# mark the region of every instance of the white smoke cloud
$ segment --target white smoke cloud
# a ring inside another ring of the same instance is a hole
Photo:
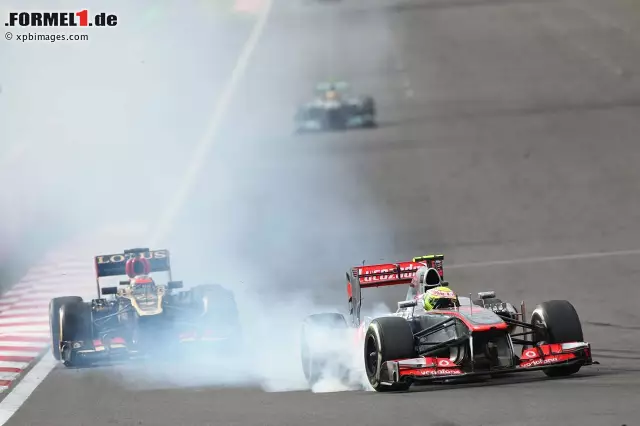
[[[206,350],[196,344],[184,344],[180,346],[180,358],[166,354],[164,359],[155,358],[141,362],[127,362],[115,366],[117,373],[111,377],[124,386],[135,389],[153,389],[215,387],[256,387],[268,392],[282,392],[310,390],[315,393],[371,389],[364,372],[362,341],[356,339],[356,329],[333,329],[329,331],[310,333],[311,349],[318,357],[332,361],[322,368],[319,380],[311,386],[304,376],[301,353],[302,347],[301,334],[303,321],[309,315],[315,313],[345,311],[338,306],[318,305],[309,297],[302,293],[292,294],[283,302],[265,303],[263,299],[246,289],[236,289],[236,298],[239,305],[245,343],[245,347],[217,353]],[[373,317],[391,314],[386,306],[378,304],[366,314]]]

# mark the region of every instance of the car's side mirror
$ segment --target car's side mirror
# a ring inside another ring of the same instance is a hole
[[[113,295],[117,294],[118,287],[105,287],[101,289],[101,294],[104,295]]]
[[[485,292],[480,292],[478,293],[478,297],[481,299],[495,298],[496,294],[495,291],[483,291]]]
[[[398,307],[399,309],[403,309],[417,306],[417,301],[415,300],[405,300],[407,301],[402,301],[398,302]]]
[[[181,281],[169,281],[167,285],[168,289],[178,289],[183,288],[183,282]]]

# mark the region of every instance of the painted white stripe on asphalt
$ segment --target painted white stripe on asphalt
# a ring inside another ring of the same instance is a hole
[[[24,362],[4,361],[0,361],[0,368],[17,368],[24,369],[28,367],[30,363]]]
[[[25,332],[30,332],[49,333],[49,326],[48,321],[45,323],[32,325],[16,326],[12,326],[2,327],[3,333],[11,335],[14,334],[25,334]]]
[[[49,344],[48,342],[34,341],[0,341],[0,346],[21,347],[39,347],[44,348],[48,346]]]
[[[49,338],[49,330],[44,331],[36,330],[27,330],[23,331],[18,334],[12,331],[5,328],[0,328],[0,337],[18,335],[26,337],[36,337],[40,338],[44,337]]]
[[[32,393],[35,389],[46,377],[51,371],[56,366],[57,362],[51,354],[46,354],[27,375],[25,375],[12,391],[8,393],[6,397],[0,402],[0,425],[4,425],[15,413],[19,409]]]
[[[23,290],[27,291],[31,289],[34,285],[32,282],[30,282],[22,281],[24,282],[20,282],[13,287],[12,290]]]
[[[25,294],[27,294],[31,292],[33,290],[29,289],[19,289],[14,288],[10,290],[5,293],[5,296],[9,298],[18,298]]]
[[[0,372],[0,380],[13,380],[22,372]]]
[[[635,256],[640,255],[640,249],[635,249],[631,250],[626,250],[602,252],[579,253],[555,256],[535,257],[531,257],[507,260],[476,262],[457,264],[452,264],[445,267],[448,269],[482,267],[523,264],[573,260],[580,260],[606,257],[627,256]]]
[[[32,315],[40,318],[43,314],[47,316],[46,311],[47,313],[47,305],[44,304],[40,307],[20,308],[20,304],[17,304],[16,307],[9,310],[4,311],[0,313],[0,317],[16,315]]]
[[[33,284],[35,283],[39,284],[46,283],[55,283],[59,285],[64,283],[68,280],[70,275],[76,275],[75,273],[73,274],[66,273],[59,271],[51,271],[49,272],[43,272],[36,274],[30,274],[25,276],[21,281],[21,282]]]
[[[58,283],[64,282],[68,280],[72,277],[76,275],[91,275],[90,271],[85,270],[78,270],[77,267],[71,268],[64,267],[54,271],[44,272],[40,272],[36,274],[27,274],[21,281],[33,283],[53,282]]]
[[[13,324],[18,323],[31,323],[35,324],[48,323],[49,319],[47,315],[43,313],[43,315],[32,317],[13,317],[15,318],[5,316],[5,317],[0,316],[0,326],[5,329]]]
[[[0,356],[15,356],[30,357],[35,358],[39,355],[41,351],[0,351]]]
[[[57,295],[52,294],[50,297],[44,297],[41,295],[35,294],[31,294],[25,295],[16,303],[27,303],[31,304],[36,303],[49,303],[52,298],[57,297],[61,297],[67,294],[61,292]]]

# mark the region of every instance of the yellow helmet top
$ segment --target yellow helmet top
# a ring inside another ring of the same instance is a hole
[[[448,287],[440,286],[441,287],[432,288],[425,292],[424,299],[424,307],[427,311],[435,309],[451,308],[460,306],[457,295]]]

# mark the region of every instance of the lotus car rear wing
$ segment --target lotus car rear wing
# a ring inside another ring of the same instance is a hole
[[[94,260],[98,293],[100,296],[100,288],[99,279],[105,277],[123,276],[127,274],[126,264],[129,259],[136,258],[143,258],[148,260],[150,270],[149,273],[160,272],[168,272],[170,282],[171,278],[170,253],[167,249],[151,250],[147,248],[136,248],[126,250],[122,253],[95,256]]]
[[[378,287],[398,285],[411,283],[413,278],[420,267],[425,266],[436,269],[442,279],[444,278],[443,269],[444,254],[434,254],[430,255],[415,257],[410,261],[403,262],[360,266],[354,267],[346,274],[347,280],[347,290],[349,301],[350,312],[353,324],[357,327],[360,323],[361,291],[362,288]]]

